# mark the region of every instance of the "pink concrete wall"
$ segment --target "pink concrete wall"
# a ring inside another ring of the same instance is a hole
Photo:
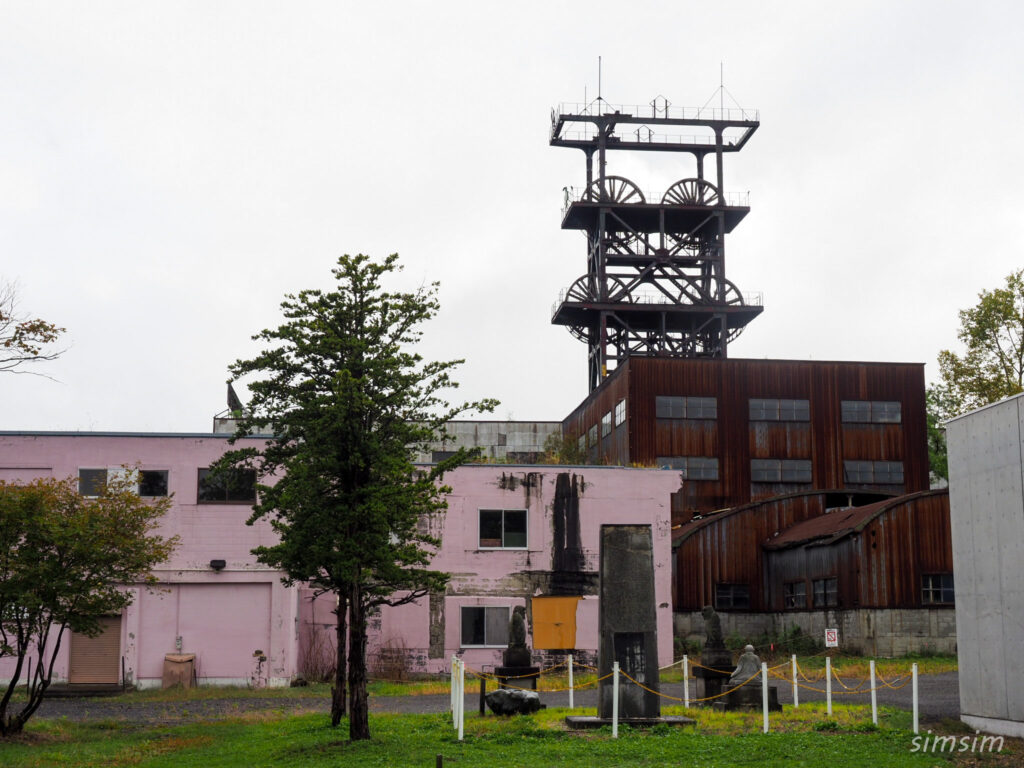
[[[560,471],[581,477],[584,489],[580,499],[581,537],[586,570],[597,571],[601,524],[638,523],[651,524],[653,536],[660,665],[672,662],[670,494],[680,488],[678,472],[616,467],[505,467],[498,465],[473,465],[459,468],[444,478],[453,489],[446,515],[432,522],[432,530],[443,542],[431,566],[453,575],[444,599],[443,654],[431,654],[429,646],[430,610],[427,598],[413,606],[382,610],[379,635],[371,645],[403,637],[414,658],[427,660],[422,669],[437,672],[447,670],[452,653],[458,653],[473,669],[501,664],[501,648],[462,647],[460,613],[463,606],[525,606],[531,596],[538,596],[521,574],[552,569],[553,531],[552,514],[556,478]],[[479,509],[527,509],[527,549],[503,550],[479,548]],[[598,639],[598,598],[591,595],[580,601],[577,611],[577,649],[596,654]]]
[[[136,598],[123,615],[121,647],[129,680],[144,686],[159,684],[164,653],[196,652],[200,679],[210,683],[248,684],[256,670],[252,655],[259,648],[269,657],[262,673],[263,683],[284,684],[301,669],[312,640],[329,654],[334,642],[333,596],[324,595],[313,604],[309,589],[283,587],[279,572],[257,564],[249,550],[275,540],[269,524],[244,525],[251,511],[247,504],[198,504],[197,469],[207,467],[229,447],[223,436],[203,435],[0,434],[0,480],[29,479],[40,476],[77,477],[79,468],[116,467],[125,464],[168,471],[174,506],[160,529],[166,535],[178,535],[182,542],[170,561],[155,570],[163,592],[127,585]],[[396,609],[385,608],[371,618],[370,661],[382,646],[405,648],[416,671],[447,671],[451,654],[458,653],[474,668],[500,663],[501,648],[461,647],[460,611],[463,606],[522,606],[539,593],[528,574],[552,570],[554,488],[559,471],[575,475],[584,488],[579,502],[584,570],[596,571],[601,524],[650,523],[653,533],[660,665],[672,661],[670,516],[669,497],[679,486],[678,472],[611,467],[558,468],[475,465],[457,469],[445,478],[453,488],[447,513],[430,522],[432,532],[444,540],[432,566],[453,574],[447,593],[435,600],[433,616],[428,598]],[[518,550],[480,549],[478,524],[480,509],[525,509],[528,517],[527,548]],[[577,609],[577,649],[597,653],[597,596],[586,596]],[[67,678],[67,643],[57,665],[57,678]],[[208,566],[211,559],[225,559],[227,566],[218,573]],[[0,680],[9,675],[10,661],[0,662]]]
[[[78,469],[138,465],[140,469],[168,470],[169,491],[174,497],[174,506],[159,528],[164,536],[178,535],[182,541],[172,558],[154,571],[164,591],[130,587],[136,598],[123,614],[121,646],[128,679],[143,686],[159,684],[164,653],[196,653],[199,679],[212,683],[249,684],[256,669],[252,654],[257,648],[269,656],[262,673],[262,683],[285,684],[295,672],[297,636],[295,621],[297,595],[280,584],[280,573],[257,563],[249,550],[276,540],[269,524],[244,525],[251,511],[249,504],[198,504],[198,469],[207,467],[229,448],[226,438],[200,435],[0,434],[0,478],[12,480],[45,476],[78,478]],[[66,639],[55,670],[55,679],[67,679],[67,644]],[[212,559],[226,559],[226,567],[218,573],[209,567]],[[10,676],[10,661],[0,662],[0,679]]]

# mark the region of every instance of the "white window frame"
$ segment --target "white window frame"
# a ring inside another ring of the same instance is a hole
[[[507,628],[512,612],[512,607],[507,605],[460,605],[459,642],[459,648],[506,648],[508,643],[506,630],[506,638],[503,642],[487,643],[486,631],[487,629],[487,611],[501,610],[505,610],[505,619],[504,624]],[[485,635],[483,644],[479,644],[465,643],[463,635],[463,611],[468,610],[484,610],[484,629]]]
[[[509,509],[501,508],[478,508],[477,521],[476,543],[478,549],[492,551],[499,550],[524,551],[529,549],[529,532],[530,527],[528,510],[523,508],[513,508]],[[502,546],[487,546],[483,545],[481,528],[482,514],[485,512],[502,512]],[[525,527],[525,534],[526,544],[522,546],[506,546],[504,543],[506,533],[505,526],[505,513],[512,512],[522,513],[524,517]]]

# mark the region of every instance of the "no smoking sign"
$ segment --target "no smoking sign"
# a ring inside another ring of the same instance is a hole
[[[825,630],[825,647],[828,648],[838,647],[838,630],[833,628]]]

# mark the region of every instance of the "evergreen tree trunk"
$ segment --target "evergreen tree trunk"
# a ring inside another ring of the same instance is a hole
[[[346,654],[348,599],[348,594],[338,593],[338,605],[336,611],[336,667],[334,681],[331,691],[331,727],[337,727],[346,713],[346,675],[347,671]]]
[[[350,622],[349,628],[350,634],[349,684],[350,696],[350,739],[354,741],[370,739],[370,733],[368,719],[368,701],[366,663],[366,626],[365,607],[359,585],[353,584],[349,600]]]

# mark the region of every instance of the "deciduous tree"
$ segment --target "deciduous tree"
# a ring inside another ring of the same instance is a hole
[[[0,372],[31,372],[16,370],[24,364],[56,359],[64,350],[54,350],[51,346],[65,329],[38,318],[33,318],[19,311],[16,287],[10,283],[0,283]]]
[[[982,290],[977,305],[959,312],[960,328],[957,335],[964,348],[962,355],[950,350],[941,350],[938,357],[941,381],[928,389],[929,450],[933,473],[942,478],[947,478],[945,440],[939,424],[946,419],[1024,391],[1024,270],[1019,270],[1007,276],[1005,285],[990,291]]]
[[[94,636],[100,632],[100,617],[120,612],[132,599],[124,585],[155,582],[149,570],[169,556],[177,540],[161,538],[154,529],[171,502],[169,498],[152,501],[140,499],[130,474],[113,480],[97,498],[84,498],[78,493],[75,480],[40,479],[23,486],[0,482],[0,658],[13,657],[13,674],[0,695],[0,738],[18,733],[36,711],[52,678],[55,663],[66,630]],[[23,684],[27,697],[15,700],[12,694]]]
[[[447,575],[428,568],[437,540],[430,535],[429,521],[446,508],[441,476],[468,458],[466,450],[430,468],[413,466],[414,449],[442,437],[444,422],[466,411],[492,411],[495,400],[450,406],[441,393],[456,386],[449,374],[462,361],[424,362],[415,351],[423,323],[438,312],[437,283],[410,293],[384,291],[381,280],[399,268],[396,254],[376,263],[363,255],[338,259],[333,290],[308,290],[286,297],[282,305],[285,323],[253,337],[267,345],[266,351],[230,366],[233,378],[247,377],[251,399],[234,435],[236,440],[256,429],[273,435],[262,449],[250,448],[229,452],[220,466],[256,469],[263,483],[249,524],[266,517],[279,535],[280,543],[253,550],[260,561],[286,571],[288,583],[307,582],[319,592],[337,595],[337,671],[333,689],[332,724],[337,725],[345,711],[346,667],[348,673],[350,738],[369,739],[366,660],[367,613],[376,606],[408,603],[445,586]]]

